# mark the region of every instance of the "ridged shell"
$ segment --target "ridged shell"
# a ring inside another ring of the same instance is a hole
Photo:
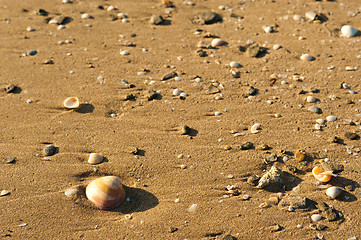
[[[77,97],[71,97],[67,98],[64,102],[64,107],[72,109],[75,109],[79,107],[80,105],[79,101]]]
[[[342,189],[341,189],[337,187],[333,186],[334,187],[329,187],[326,191],[326,195],[334,199],[341,195],[342,193]]]
[[[88,163],[92,165],[98,164],[102,162],[104,157],[101,155],[97,153],[91,153],[89,156]]]
[[[125,192],[120,178],[115,176],[107,176],[98,178],[88,184],[86,188],[86,195],[89,200],[95,204],[95,206],[102,210],[110,210],[117,207],[124,201],[125,197]]]

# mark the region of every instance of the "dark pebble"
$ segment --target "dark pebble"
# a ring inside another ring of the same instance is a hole
[[[3,160],[5,164],[14,164],[16,161],[16,157],[12,156],[8,157],[5,157]]]
[[[162,77],[164,78],[161,79],[162,81],[171,79],[177,76],[177,73],[176,72],[172,72],[170,73],[169,73]]]
[[[254,147],[253,143],[251,142],[247,142],[240,145],[240,147],[241,150],[247,150],[255,148]]]
[[[56,152],[56,147],[53,145],[52,144],[45,146],[45,148],[43,150],[45,155],[47,156],[51,156],[55,154]]]
[[[208,55],[206,51],[202,50],[197,50],[196,53],[199,57],[207,57]]]
[[[170,233],[173,233],[177,231],[179,229],[175,227],[170,227],[169,230]]]
[[[257,89],[252,86],[251,86],[248,91],[248,94],[252,96],[256,95],[258,91]]]
[[[346,138],[351,140],[355,140],[359,138],[359,136],[355,133],[350,132],[346,132],[345,135]]]

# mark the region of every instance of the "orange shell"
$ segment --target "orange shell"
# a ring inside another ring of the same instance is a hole
[[[115,176],[107,176],[98,178],[87,185],[86,190],[86,195],[88,199],[96,205],[99,209],[104,210],[109,210],[118,207],[125,199],[125,192],[122,185],[120,178]]]
[[[328,182],[331,178],[332,174],[328,172],[324,172],[324,170],[316,166],[316,167],[313,168],[312,173],[317,180],[321,182]]]

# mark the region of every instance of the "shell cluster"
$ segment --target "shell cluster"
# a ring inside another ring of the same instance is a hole
[[[98,178],[89,183],[86,189],[86,195],[89,200],[94,203],[96,207],[102,210],[110,210],[115,208],[119,206],[125,199],[125,192],[120,178],[115,176],[107,176]]]
[[[336,177],[338,175],[333,174],[332,171],[325,171],[317,166],[313,168],[312,173],[313,175],[318,181],[326,183],[326,182],[330,181],[330,180],[332,176]]]

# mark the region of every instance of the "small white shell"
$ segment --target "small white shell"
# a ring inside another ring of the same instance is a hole
[[[269,26],[264,26],[263,29],[265,32],[265,33],[269,33],[273,32],[273,28]]]
[[[313,214],[312,216],[311,214],[311,219],[313,222],[317,222],[321,220],[322,218],[323,217],[319,214]]]
[[[332,186],[334,187],[329,187],[326,191],[326,195],[334,199],[341,195],[342,193],[342,189]]]
[[[317,119],[316,122],[321,125],[324,125],[326,121],[323,119]]]
[[[96,205],[99,209],[104,210],[109,210],[117,207],[124,202],[125,198],[125,192],[120,178],[115,176],[108,176],[104,177],[98,178],[87,185],[86,189],[86,195],[88,199]]]
[[[67,98],[64,102],[64,107],[71,109],[75,109],[79,107],[80,105],[79,101],[77,97],[71,97]]]
[[[294,21],[300,21],[304,19],[301,15],[294,15],[293,18]]]
[[[198,205],[197,204],[193,204],[189,207],[188,212],[194,212],[196,209]]]
[[[303,54],[300,58],[301,60],[306,61],[312,61],[316,59],[312,56],[308,54]]]
[[[219,38],[215,38],[217,39],[213,39],[211,43],[211,46],[214,47],[225,45],[226,42],[223,40]]]
[[[239,68],[241,65],[237,62],[233,61],[231,62],[230,63],[230,67],[235,68]]]
[[[258,133],[261,125],[257,123],[253,125],[250,130],[252,134],[253,133]]]
[[[343,37],[347,37],[348,38],[353,37],[357,34],[358,30],[353,27],[349,25],[346,25],[341,28],[341,32]]]
[[[328,122],[333,122],[337,120],[338,119],[334,116],[327,116],[326,119]]]
[[[91,153],[89,156],[88,163],[92,165],[94,165],[98,164],[102,162],[104,158],[103,156],[97,153]]]
[[[312,96],[307,96],[306,101],[310,103],[315,103],[317,100],[318,99]]]
[[[64,193],[67,197],[69,197],[73,195],[78,193],[78,190],[74,188],[69,188],[65,190]]]

